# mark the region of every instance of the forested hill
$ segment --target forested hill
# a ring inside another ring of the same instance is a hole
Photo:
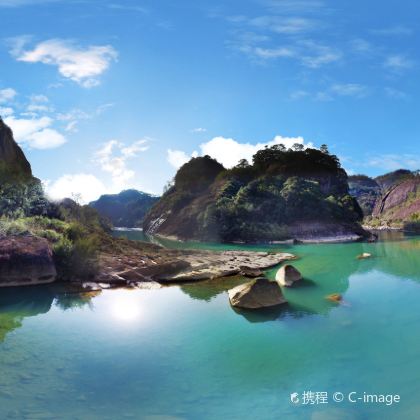
[[[288,150],[282,144],[259,150],[253,157],[252,163],[242,160],[233,169],[226,169],[218,162],[208,156],[194,158],[180,168],[175,177],[174,184],[153,207],[146,217],[144,227],[145,231],[184,239],[215,240],[224,242],[239,241],[272,241],[292,238],[299,239],[345,235],[365,235],[358,223],[362,217],[362,212],[356,200],[350,196],[346,173],[341,167],[337,157],[329,153],[325,145],[320,150],[311,148],[304,149],[300,144]]]

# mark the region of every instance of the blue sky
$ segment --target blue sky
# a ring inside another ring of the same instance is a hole
[[[52,197],[79,194],[86,202],[105,192],[114,192],[131,187],[159,194],[165,183],[172,178],[178,166],[193,156],[208,153],[229,167],[267,144],[300,142],[317,146],[326,143],[348,172],[376,175],[402,167],[416,169],[420,168],[419,137],[420,81],[419,75],[420,7],[415,1],[356,1],[293,0],[191,1],[0,0],[0,113],[13,130],[32,164],[34,174],[45,182]]]

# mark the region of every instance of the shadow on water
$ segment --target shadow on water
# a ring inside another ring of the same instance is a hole
[[[58,284],[56,285],[48,285],[2,288],[0,291],[0,343],[3,341],[8,333],[22,326],[22,322],[26,318],[48,313],[54,304],[64,310],[80,307],[91,304],[91,299],[95,296],[91,293],[69,293],[67,290]]]

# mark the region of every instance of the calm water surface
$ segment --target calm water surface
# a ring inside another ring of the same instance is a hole
[[[239,279],[169,287],[158,290],[124,290],[104,291],[96,296],[65,295],[51,287],[0,290],[0,419],[200,419],[419,419],[420,413],[420,237],[390,236],[375,244],[351,244],[248,247],[254,249],[284,250],[300,257],[294,264],[307,279],[301,287],[283,291],[290,303],[281,309],[259,313],[234,311],[229,304],[226,290],[243,281]],[[400,394],[401,402],[393,406],[344,402],[335,404],[332,399],[333,392]],[[329,404],[293,405],[290,401],[291,392],[329,392]],[[324,300],[329,293],[342,293],[345,304],[337,305]],[[247,247],[191,244],[181,246],[217,249]],[[374,255],[371,260],[357,260],[356,255],[368,251]],[[134,239],[141,237],[141,232],[118,232]]]

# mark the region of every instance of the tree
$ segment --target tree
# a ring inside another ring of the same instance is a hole
[[[326,144],[322,144],[320,147],[320,151],[325,154],[329,154],[328,146]]]
[[[300,143],[294,143],[292,147],[293,150],[296,151],[303,151],[304,149],[304,145]]]

